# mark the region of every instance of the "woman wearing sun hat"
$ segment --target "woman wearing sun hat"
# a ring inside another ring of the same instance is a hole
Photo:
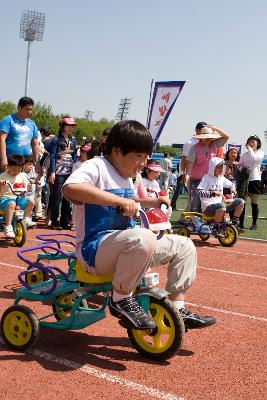
[[[72,136],[73,130],[77,124],[73,118],[69,117],[63,117],[59,123],[60,128],[59,129],[58,135],[53,138],[50,145],[50,157],[49,176],[48,180],[50,184],[51,191],[49,203],[51,206],[51,228],[59,230],[64,229],[71,229],[71,204],[62,194],[61,190],[64,183],[71,174],[73,166],[77,159],[76,152],[76,141]],[[61,210],[60,223],[58,222],[60,205],[61,205]]]
[[[200,140],[199,142],[193,146],[191,148],[188,155],[187,160],[186,172],[184,180],[185,184],[189,187],[189,192],[191,197],[190,201],[191,207],[190,211],[201,212],[201,205],[199,196],[197,191],[197,187],[199,184],[202,178],[208,171],[208,165],[210,158],[216,156],[217,150],[218,148],[223,146],[227,141],[229,137],[227,133],[216,127],[208,124],[202,128],[200,134],[192,136]]]
[[[262,193],[261,170],[261,166],[264,156],[264,151],[260,150],[261,146],[261,141],[257,135],[250,135],[246,142],[246,146],[247,150],[240,158],[239,165],[240,167],[244,166],[248,167],[249,171],[249,176],[248,193],[251,200],[252,216],[252,224],[250,228],[252,230],[257,229],[257,223],[259,211],[259,207],[258,205],[259,201],[259,197]]]

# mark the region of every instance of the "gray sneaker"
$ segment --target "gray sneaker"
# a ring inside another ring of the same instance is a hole
[[[145,312],[139,305],[135,297],[129,297],[116,302],[113,301],[112,298],[110,299],[109,308],[112,315],[122,320],[126,324],[128,328],[143,330],[150,330],[156,328],[156,324],[154,320],[148,316]]]
[[[210,326],[216,323],[216,319],[214,317],[210,316],[201,316],[184,308],[180,308],[179,311],[184,321],[185,326],[189,329],[194,329],[203,328],[209,326]]]

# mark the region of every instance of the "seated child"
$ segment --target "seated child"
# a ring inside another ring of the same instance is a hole
[[[98,157],[84,162],[79,169],[72,173],[65,183],[63,189],[64,196],[80,205],[77,211],[76,240],[77,257],[83,264],[88,272],[103,275],[113,275],[113,292],[109,306],[112,314],[123,319],[129,326],[138,329],[150,329],[155,327],[155,322],[139,305],[132,293],[149,267],[168,264],[167,284],[166,288],[169,293],[169,297],[179,309],[187,326],[193,328],[205,327],[214,323],[214,317],[203,317],[184,309],[185,293],[192,286],[196,272],[196,250],[191,240],[185,237],[174,235],[164,235],[159,241],[151,230],[135,226],[134,217],[138,209],[137,201],[141,203],[142,207],[158,207],[163,202],[169,206],[169,201],[168,197],[140,199],[135,197],[132,178],[146,165],[147,159],[153,148],[153,140],[148,130],[140,123],[136,121],[122,121],[113,126],[106,139],[104,157]],[[123,214],[116,214],[116,207],[123,209]]]
[[[23,167],[23,172],[26,177],[28,180],[28,185],[27,190],[28,188],[26,195],[29,197],[33,197],[35,202],[34,215],[35,218],[41,218],[42,216],[42,205],[41,201],[42,189],[41,182],[42,178],[36,171],[35,166],[33,161],[33,157],[29,156],[25,156],[25,163]]]
[[[22,170],[25,160],[23,156],[13,154],[8,156],[8,166],[6,171],[0,174],[0,209],[5,211],[5,218],[6,224],[4,232],[7,238],[14,238],[15,234],[12,225],[12,220],[16,205],[16,197],[11,191],[9,187],[6,183],[8,180],[12,185],[16,183],[24,186],[27,190],[28,181],[26,177],[22,172]],[[18,199],[18,204],[20,208],[24,210],[24,218],[27,227],[31,227],[37,225],[31,221],[30,215],[34,207],[34,198],[25,196]]]
[[[235,198],[231,204],[227,206],[223,203],[223,188],[229,188],[232,193],[236,192],[235,185],[223,175],[224,161],[218,157],[212,157],[209,161],[209,168],[208,173],[204,175],[200,183],[197,188],[198,193],[200,197],[202,212],[209,217],[213,217],[214,222],[220,223],[223,219],[223,215],[227,212],[233,215],[232,222],[236,225],[244,207],[245,202],[243,199]]]
[[[226,164],[225,167],[224,175],[225,177],[226,178],[234,184],[234,185],[236,189],[236,181],[233,175],[233,166],[229,164]],[[227,187],[223,187],[223,195],[227,194],[231,194],[231,188]]]
[[[164,171],[161,167],[159,162],[153,159],[149,159],[147,162],[146,166],[143,171],[141,175],[143,180],[143,183],[147,191],[148,195],[148,197],[158,197],[158,193],[160,192],[160,187],[158,181],[157,183],[157,179],[159,176],[160,172]]]

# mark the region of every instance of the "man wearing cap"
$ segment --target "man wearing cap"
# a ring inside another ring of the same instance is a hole
[[[198,143],[193,145],[189,151],[187,159],[186,171],[184,181],[185,185],[189,187],[190,205],[190,211],[201,212],[201,208],[200,199],[197,191],[197,187],[199,184],[202,178],[208,171],[208,165],[210,158],[216,156],[218,148],[223,146],[227,142],[229,135],[225,132],[218,128],[208,124],[206,124],[201,130],[200,134],[192,136],[197,139],[199,139]]]
[[[18,103],[17,112],[3,118],[0,123],[0,149],[1,169],[2,171],[6,170],[7,164],[7,156],[11,154],[16,154],[26,156],[33,155],[34,161],[37,162],[39,155],[38,132],[36,124],[28,117],[32,114],[34,102],[30,97],[22,97]]]

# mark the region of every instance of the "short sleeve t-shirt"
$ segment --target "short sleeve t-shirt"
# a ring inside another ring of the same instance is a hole
[[[31,119],[27,119],[23,121],[18,118],[16,114],[12,114],[2,119],[0,123],[0,131],[7,133],[6,144],[6,155],[17,154],[25,156],[30,155],[32,154],[31,140],[38,137],[38,130],[36,125]]]
[[[199,142],[199,139],[193,138],[189,139],[188,141],[184,143],[182,151],[182,156],[186,157],[187,159],[190,150],[192,146],[193,146]]]
[[[77,257],[85,264],[88,271],[94,274],[95,260],[96,252],[101,241],[106,235],[117,230],[124,230],[135,226],[134,219],[117,214],[114,207],[98,205],[87,203],[76,207],[75,224],[76,222],[76,243]],[[76,171],[74,171],[66,181],[64,185],[71,184],[90,184],[100,189],[117,195],[126,198],[134,198],[134,189],[132,179],[128,178],[123,178],[113,166],[103,157],[96,157],[83,163]]]
[[[158,182],[155,180],[150,180],[146,178],[143,178],[143,182],[146,189],[149,189],[148,193],[148,197],[157,197],[157,195],[160,191],[160,188]]]
[[[26,189],[27,187],[29,182],[26,176],[22,172],[15,176],[10,175],[8,172],[9,171],[6,171],[0,174],[0,180],[9,181],[12,185],[15,183],[23,184]],[[8,185],[0,185],[0,198],[16,198],[16,197],[11,191]]]

